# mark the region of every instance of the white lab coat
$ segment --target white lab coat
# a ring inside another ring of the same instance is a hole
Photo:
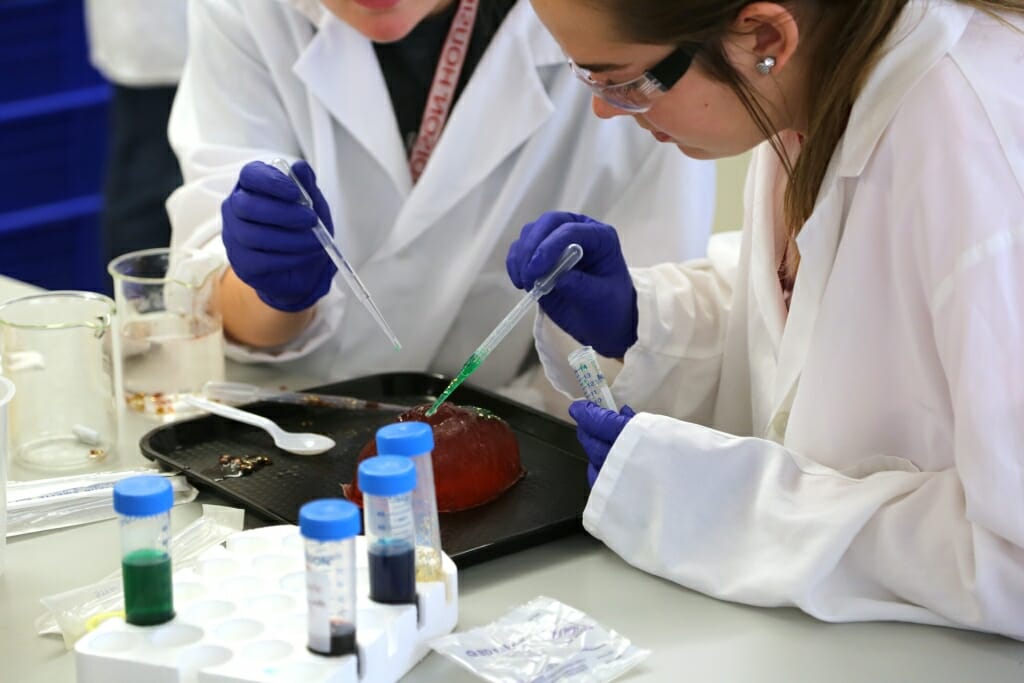
[[[187,49],[187,0],[85,0],[85,16],[91,63],[109,80],[120,85],[139,87],[177,84],[181,76]]]
[[[857,102],[812,214],[797,240],[802,258],[787,320],[775,269],[772,190],[781,166],[766,144],[756,149],[746,187],[746,215],[738,268],[713,238],[708,260],[681,267],[668,265],[633,271],[639,306],[639,342],[627,352],[612,393],[642,412],[629,422],[611,449],[584,512],[585,527],[634,566],[713,596],[763,606],[794,605],[825,621],[894,620],[961,626],[1024,638],[1024,86],[1024,37],[966,6],[937,1],[910,3]],[[560,339],[545,317],[538,325],[538,340],[548,374],[564,389],[571,388]]]
[[[627,120],[599,121],[589,113],[590,93],[572,77],[561,51],[523,0],[510,11],[460,98],[423,175],[413,187],[388,91],[370,41],[314,2],[259,0],[195,1],[190,8],[190,56],[172,115],[169,133],[186,181],[168,202],[175,244],[222,251],[219,208],[245,162],[279,156],[309,160],[332,211],[337,240],[405,347],[396,354],[358,302],[337,286],[319,303],[314,324],[290,346],[267,353],[233,345],[229,352],[236,360],[295,360],[301,373],[329,380],[390,370],[455,372],[522,294],[510,285],[504,266],[506,251],[525,223],[554,208],[603,216],[622,225],[627,253],[639,263],[703,255],[714,204],[713,165],[684,159]],[[530,323],[519,325],[472,378],[476,384],[496,388],[511,382],[532,350]]]

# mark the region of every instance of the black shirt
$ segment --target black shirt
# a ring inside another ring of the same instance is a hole
[[[417,135],[441,51],[459,4],[459,0],[452,0],[451,4],[438,14],[426,17],[404,39],[388,44],[375,43],[374,48],[386,82],[403,142],[408,153],[411,149]],[[453,107],[506,15],[517,0],[480,0],[465,62],[454,93]]]

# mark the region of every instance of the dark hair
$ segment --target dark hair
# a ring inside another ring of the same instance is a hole
[[[871,70],[879,58],[882,47],[908,0],[807,0],[803,2],[779,2],[789,7],[799,21],[814,22],[814,39],[807,49],[810,53],[806,98],[809,114],[807,135],[799,158],[793,164],[777,139],[778,132],[751,85],[726,59],[722,39],[733,32],[732,23],[750,0],[583,0],[589,4],[612,15],[620,38],[630,42],[665,45],[699,44],[703,46],[694,59],[714,78],[728,85],[737,95],[761,132],[768,138],[786,169],[789,179],[786,191],[784,213],[791,237],[797,234],[813,209],[829,163],[846,128],[852,106]],[[1003,12],[1024,12],[1024,0],[959,0],[964,4],[992,14]]]

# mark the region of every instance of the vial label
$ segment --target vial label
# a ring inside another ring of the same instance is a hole
[[[386,509],[377,511],[372,517],[374,534],[377,538],[394,539],[414,539],[414,529],[410,501],[410,497],[407,493],[402,501],[390,501]]]

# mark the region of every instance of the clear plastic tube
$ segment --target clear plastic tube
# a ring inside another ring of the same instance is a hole
[[[392,604],[416,604],[415,579],[415,536],[412,506],[412,492],[415,486],[416,471],[414,463],[407,457],[385,455],[368,458],[361,463],[358,470],[359,486],[363,493],[364,523],[369,565],[370,599],[377,602]]]
[[[173,494],[170,484],[165,478],[153,475],[142,475],[121,480],[114,486],[114,507],[120,518],[121,558],[125,611],[125,618],[128,623],[143,626],[164,623],[174,617],[170,543],[170,509],[173,503]]]
[[[314,406],[324,406],[355,410],[376,410],[402,412],[408,410],[409,406],[388,403],[345,396],[269,389],[246,383],[223,381],[209,381],[204,384],[203,391],[207,398],[232,404],[241,404],[259,401],[265,401]]]
[[[323,499],[304,504],[300,510],[300,528],[305,544],[306,576],[306,590],[308,606],[308,650],[322,655],[339,656],[356,653],[356,596],[355,537],[359,530],[359,510],[352,502],[338,499]]]
[[[412,494],[412,503],[415,532],[415,568],[417,581],[443,581],[440,532],[432,465],[432,453],[429,451],[409,458],[415,464],[417,475],[417,485]]]

